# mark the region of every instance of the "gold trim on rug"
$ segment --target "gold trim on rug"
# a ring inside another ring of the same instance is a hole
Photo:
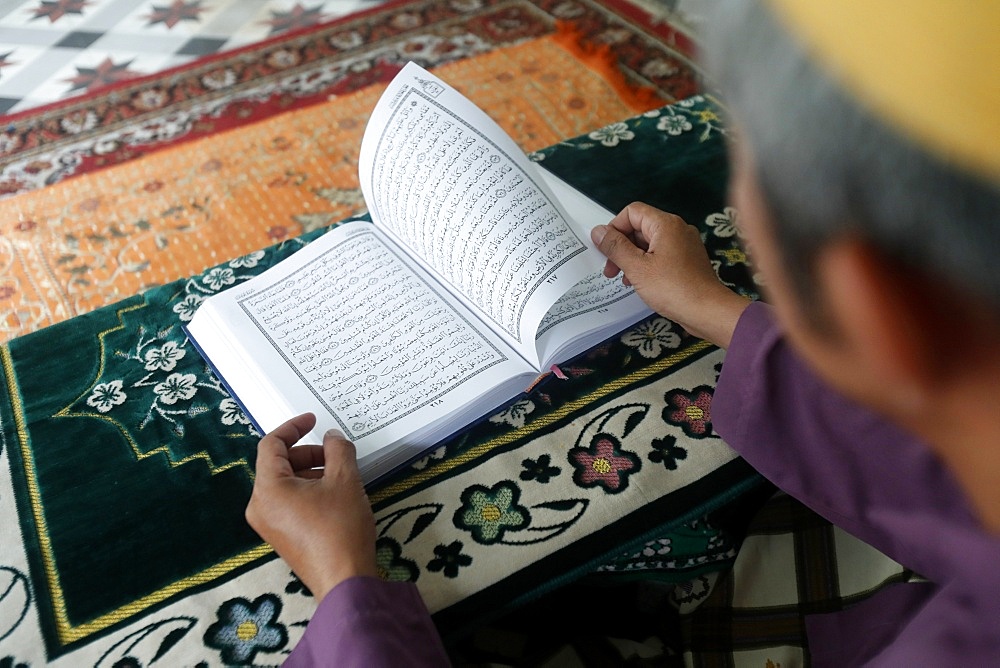
[[[242,466],[250,480],[254,481],[254,474],[246,457],[225,464],[217,466],[208,451],[200,451],[178,460],[174,459],[169,448],[164,445],[148,451],[142,451],[124,425],[111,416],[91,413],[79,413],[69,412],[70,408],[93,390],[104,373],[106,354],[105,337],[112,333],[123,330],[126,326],[121,318],[123,314],[149,307],[148,303],[138,304],[115,311],[120,325],[103,331],[98,334],[100,352],[99,368],[91,385],[67,405],[54,414],[53,418],[69,418],[78,417],[99,419],[115,426],[132,449],[137,461],[141,461],[156,454],[163,454],[172,469],[198,459],[205,461],[210,473],[214,475],[238,466]]]
[[[64,607],[58,608],[58,631],[61,641],[65,644],[81,639],[91,634],[104,629],[116,623],[130,618],[142,611],[190,588],[210,582],[271,552],[270,545],[264,544],[255,548],[218,563],[193,576],[181,579],[170,585],[83,624],[72,626],[66,617]]]
[[[152,606],[193,587],[210,582],[272,552],[272,548],[266,543],[216,564],[194,575],[180,580],[90,621],[74,626],[69,620],[44,516],[23,409],[17,390],[12,360],[8,346],[4,345],[0,351],[10,393],[32,507],[55,612],[59,639],[65,645],[127,619]],[[372,494],[371,502],[377,502],[400,493],[480,457],[497,447],[512,443],[550,425],[575,411],[627,386],[642,381],[712,346],[707,341],[699,341],[684,350],[664,358],[627,376],[615,380],[590,393],[571,402],[523,427],[499,436],[453,458],[422,471]],[[124,328],[124,324],[102,333],[102,369],[103,365],[103,335]],[[179,463],[168,459],[173,467],[199,456],[193,455]],[[118,311],[122,313],[147,306],[143,304]],[[62,410],[58,415],[64,417],[73,416]],[[153,454],[162,449],[156,449],[145,456]]]
[[[547,427],[570,413],[598,400],[617,390],[646,379],[655,374],[667,369],[697,353],[712,347],[708,341],[698,341],[686,349],[673,354],[628,375],[614,380],[584,396],[565,404],[552,412],[533,421],[529,424],[499,436],[456,456],[408,476],[407,478],[377,491],[370,495],[370,500],[375,503],[404,492],[419,484],[450,471],[477,458],[499,446],[507,445],[527,436],[536,430]]]
[[[187,589],[212,581],[271,552],[271,546],[264,544],[218,563],[192,576],[185,578],[87,622],[74,626],[69,618],[48,531],[23,407],[17,387],[12,357],[7,344],[0,347],[0,355],[7,381],[28,490],[46,577],[55,614],[57,632],[63,645],[69,644],[126,619]],[[171,460],[165,446],[146,453],[141,453],[131,437],[120,423],[106,416],[67,413],[68,405],[52,417],[96,417],[112,423],[120,430],[140,460],[163,451],[170,465],[175,467],[198,458],[207,459],[212,475],[242,464],[252,479],[253,475],[245,458],[221,467],[215,467],[208,453],[197,453],[179,461]],[[117,310],[120,325],[100,333],[101,360],[96,379],[100,378],[104,368],[104,336],[125,327],[121,319],[123,313],[144,308],[149,305],[144,303]],[[86,395],[86,390],[72,404]]]

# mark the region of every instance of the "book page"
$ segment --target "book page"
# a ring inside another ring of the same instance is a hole
[[[632,286],[624,286],[620,278],[609,279],[602,274],[606,259],[593,245],[588,233],[596,225],[607,224],[615,215],[544,168],[544,163],[535,163],[538,174],[560,201],[578,235],[583,236],[596,257],[595,269],[555,302],[540,322],[536,338],[536,346],[546,369],[550,364],[560,362],[584,350],[652,313],[651,309],[639,298]]]
[[[310,409],[320,417],[315,438],[335,426],[356,442],[360,458],[380,447],[420,433],[428,424],[460,410],[486,391],[529,369],[529,365],[490,331],[480,332],[482,325],[460,304],[453,304],[418,266],[381,236],[370,223],[358,222],[337,227],[287,260],[231,292],[229,299],[214,297],[205,303],[214,309],[215,318],[240,335],[238,345],[254,363],[241,365],[241,360],[227,360],[227,352],[193,322],[189,329],[262,429],[269,430],[291,416]],[[262,383],[274,388],[274,395],[252,391]]]
[[[632,287],[624,285],[619,277],[609,279],[599,270],[589,275],[564,295],[553,305],[540,324],[537,336],[537,346],[545,364],[561,362],[572,355],[583,351],[616,332],[652,313],[651,309],[644,303]],[[575,346],[568,346],[573,342],[580,342]]]
[[[595,268],[586,244],[568,223],[555,198],[517,145],[477,107],[431,74],[411,63],[394,79],[374,110],[362,143],[359,169],[364,195],[376,225],[387,230],[493,326],[527,357],[538,359],[533,345],[538,325],[552,303]]]

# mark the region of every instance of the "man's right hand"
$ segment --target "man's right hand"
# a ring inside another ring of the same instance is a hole
[[[612,278],[622,272],[625,285],[631,284],[642,299],[654,310],[684,327],[688,332],[724,348],[728,347],[737,322],[748,301],[730,290],[719,281],[712,267],[698,231],[677,216],[638,202],[627,206],[608,225],[595,227],[591,233],[593,241],[608,258],[604,271],[605,276]]]

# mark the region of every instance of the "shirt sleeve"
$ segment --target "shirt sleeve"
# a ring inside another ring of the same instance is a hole
[[[446,666],[451,665],[437,631],[415,585],[408,583],[385,582],[374,577],[355,577],[344,581],[329,592],[321,602],[298,644],[285,662],[285,667],[332,666],[375,668],[395,666]]]
[[[924,517],[928,536],[944,522],[973,527],[977,524],[963,492],[935,455],[911,435],[832,389],[814,374],[785,341],[768,306],[754,302],[741,315],[725,360],[712,405],[713,427],[731,446],[773,483],[831,521],[923,576],[932,578],[946,566],[901,541],[900,523]]]

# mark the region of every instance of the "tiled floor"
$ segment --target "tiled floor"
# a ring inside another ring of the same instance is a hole
[[[384,0],[335,0],[308,2],[289,0],[0,0],[0,114],[12,113],[82,93],[104,84],[166,69],[218,51],[242,46],[294,29],[329,20],[380,4]]]

